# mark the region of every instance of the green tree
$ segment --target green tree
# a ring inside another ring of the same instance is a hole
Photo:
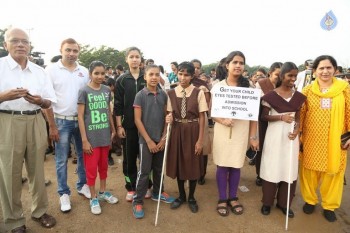
[[[4,41],[4,35],[7,29],[0,29],[0,57],[3,57],[8,55],[8,52],[4,49],[3,45]]]
[[[206,74],[210,74],[211,69],[215,68],[213,69],[215,69],[218,64],[218,62],[214,63],[212,63],[207,65],[203,65],[202,68],[202,69]]]
[[[105,66],[111,66],[114,68],[119,64],[123,65],[123,67],[127,67],[127,65],[125,61],[125,51],[119,51],[113,48],[105,46],[101,46],[100,48],[90,47],[90,45],[83,45],[81,48],[79,59],[80,64],[81,64],[86,67],[89,67],[90,63],[97,60],[101,61],[107,65]]]

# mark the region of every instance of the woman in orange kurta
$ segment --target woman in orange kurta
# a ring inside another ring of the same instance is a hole
[[[335,209],[340,207],[343,189],[343,179],[346,167],[346,153],[345,149],[349,149],[350,139],[342,147],[340,138],[343,133],[350,131],[350,85],[342,80],[338,80],[333,76],[337,66],[336,60],[332,57],[327,55],[319,56],[314,62],[313,68],[316,79],[311,85],[307,86],[303,89],[303,94],[307,96],[305,104],[301,111],[301,126],[303,150],[300,157],[301,161],[300,173],[301,187],[301,191],[305,204],[303,208],[304,213],[309,214],[313,212],[318,200],[316,190],[319,186],[325,218],[331,222],[336,221]]]

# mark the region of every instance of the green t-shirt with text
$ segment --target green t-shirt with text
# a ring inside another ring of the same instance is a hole
[[[86,134],[89,142],[93,148],[107,146],[111,144],[110,138],[111,134],[109,118],[111,95],[110,88],[102,84],[100,90],[95,90],[87,85],[79,90],[78,100],[78,104],[84,104],[85,106],[84,118]]]

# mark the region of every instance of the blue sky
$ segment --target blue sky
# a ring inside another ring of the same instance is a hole
[[[350,0],[251,0],[237,1],[233,0],[199,1],[180,0],[174,1],[159,0],[109,1],[105,0],[93,1],[88,0],[82,1],[63,0],[57,1],[31,0],[4,1],[1,6],[0,23],[0,28],[4,29],[10,25],[20,27],[28,31],[36,51],[46,52],[44,56],[47,61],[53,56],[59,54],[59,47],[62,40],[69,37],[75,38],[78,42],[96,47],[104,45],[122,50],[130,46],[138,46],[147,58],[153,58],[157,64],[161,64],[168,69],[171,61],[182,61],[197,58],[204,64],[216,62],[234,50],[241,50],[246,56],[247,65],[263,65],[268,67],[275,61],[291,61],[299,65],[307,59],[316,57],[323,54],[329,54],[335,57],[340,65],[350,67]],[[331,9],[339,21],[335,30],[327,31],[323,30],[320,26],[321,19]]]

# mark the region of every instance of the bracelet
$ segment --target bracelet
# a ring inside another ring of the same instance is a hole
[[[281,114],[280,117],[280,121],[282,121],[283,114]]]
[[[120,125],[116,127],[118,128],[116,129],[122,128],[122,126]]]

